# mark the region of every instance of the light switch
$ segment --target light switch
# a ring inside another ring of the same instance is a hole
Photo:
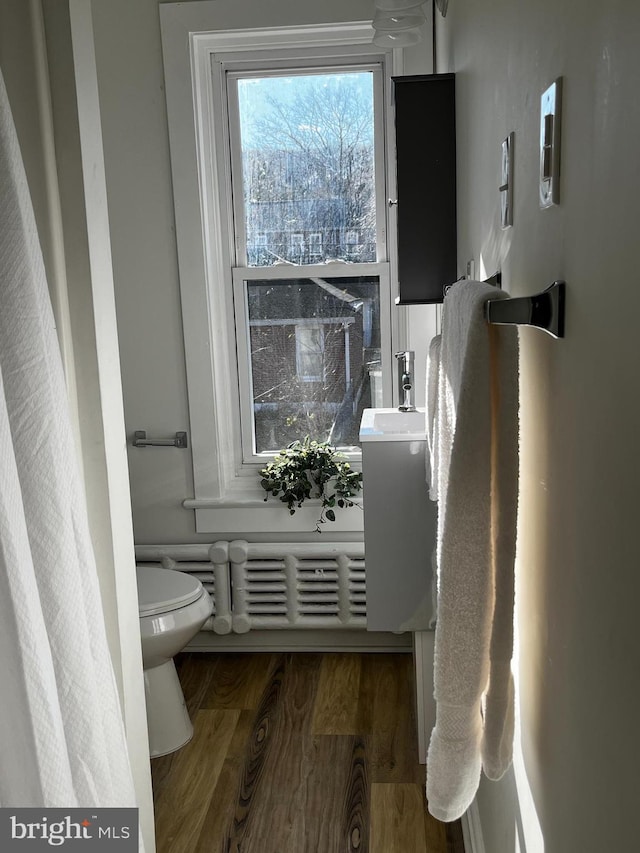
[[[558,78],[543,94],[541,100],[540,135],[540,205],[542,209],[559,204],[560,153],[561,102],[562,78]]]

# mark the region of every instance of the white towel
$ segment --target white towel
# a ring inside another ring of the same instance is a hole
[[[434,686],[436,702],[436,724],[432,734],[427,761],[427,797],[431,814],[445,822],[459,818],[471,804],[477,790],[482,766],[489,778],[500,778],[511,762],[513,735],[513,689],[510,667],[513,644],[513,602],[518,476],[518,398],[517,329],[509,326],[489,326],[484,319],[484,304],[488,298],[503,298],[509,295],[481,282],[462,281],[450,288],[444,302],[436,434],[437,447],[438,541],[438,615],[435,638]]]
[[[432,501],[438,501],[437,490],[437,443],[436,438],[438,393],[441,347],[441,335],[436,335],[430,342],[427,360],[426,375],[426,416],[427,438],[426,469],[427,482],[429,486],[429,495]]]
[[[439,381],[441,349],[441,335],[435,335],[430,344],[427,357],[426,376],[426,417],[427,447],[425,455],[426,465],[426,477],[430,499],[437,502],[437,477],[438,465],[436,432],[437,424],[438,389]],[[434,630],[437,619],[437,544],[434,543],[431,559],[431,582],[432,614],[429,624],[429,629]]]

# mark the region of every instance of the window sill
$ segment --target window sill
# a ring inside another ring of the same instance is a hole
[[[196,533],[236,534],[243,535],[249,533],[271,533],[286,534],[316,533],[316,523],[320,514],[321,504],[318,500],[306,501],[303,507],[296,510],[294,515],[290,515],[285,505],[273,500],[268,501],[251,499],[239,500],[230,500],[188,499],[183,502],[183,508],[195,510]],[[363,527],[362,498],[354,500],[355,507],[336,510],[336,522],[327,522],[322,527],[322,532],[349,533],[362,533]]]

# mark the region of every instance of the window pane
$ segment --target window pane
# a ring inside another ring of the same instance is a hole
[[[373,76],[371,71],[241,78],[237,81],[240,123],[247,257],[248,266],[269,265],[285,261],[297,264],[319,263],[330,260],[365,262],[376,261]]]
[[[253,407],[256,453],[275,451],[308,434],[318,441],[328,440],[339,448],[359,446],[358,433],[363,409],[380,404],[376,396],[379,385],[381,355],[379,282],[376,276],[350,278],[269,280],[252,280],[247,282],[247,290],[250,339],[250,363],[253,391]]]

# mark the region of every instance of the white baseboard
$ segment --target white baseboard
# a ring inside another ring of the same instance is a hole
[[[427,751],[432,730],[435,724],[435,705],[433,683],[434,645],[434,631],[422,631],[414,633],[414,651],[416,700],[416,710],[418,737],[419,763],[426,764]]]
[[[464,841],[465,853],[485,853],[485,849],[477,801],[476,798],[462,818],[461,822]]]
[[[384,632],[368,632],[364,630],[281,630],[252,630],[244,634],[235,634],[217,635],[210,631],[201,631],[186,647],[186,652],[217,652],[238,651],[271,652],[393,652],[411,653],[412,649],[412,635],[408,633],[398,635]]]

